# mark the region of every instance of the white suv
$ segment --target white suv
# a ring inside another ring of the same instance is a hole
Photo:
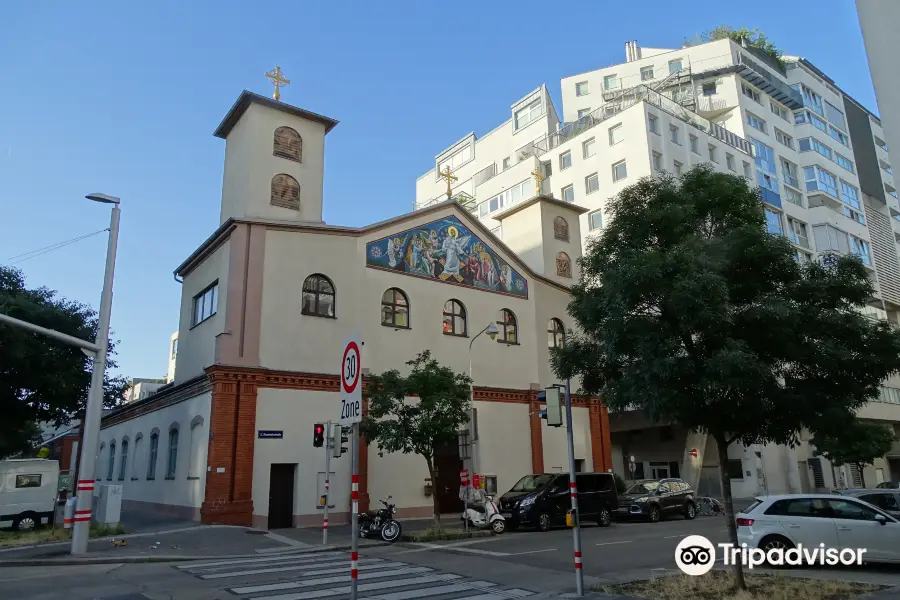
[[[824,544],[826,548],[849,549],[866,549],[865,562],[900,562],[900,521],[868,503],[855,498],[831,494],[790,494],[757,498],[755,503],[736,516],[738,542],[766,551],[777,548],[788,549],[800,545],[812,549]]]

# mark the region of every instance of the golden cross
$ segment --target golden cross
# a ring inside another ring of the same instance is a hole
[[[537,166],[534,171],[530,174],[534,177],[535,181],[536,189],[536,194],[540,195],[542,191],[542,181],[546,178]]]
[[[290,84],[290,80],[285,78],[278,65],[273,71],[266,72],[265,75],[272,83],[275,89],[273,97],[276,101],[280,100],[280,87],[285,86]]]
[[[446,181],[447,185],[447,196],[449,199],[452,195],[451,181],[456,181],[459,179],[453,174],[448,164],[444,171],[440,172],[440,177]]]

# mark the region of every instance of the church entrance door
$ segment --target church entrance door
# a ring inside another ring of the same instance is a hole
[[[270,468],[268,528],[272,529],[293,527],[293,513],[296,464],[272,464]]]
[[[435,493],[438,501],[438,508],[441,514],[457,512],[461,513],[463,509],[463,504],[459,497],[459,489],[460,485],[459,474],[463,467],[463,462],[460,458],[458,445],[454,443],[437,449],[434,461],[437,474],[437,481],[434,486]]]

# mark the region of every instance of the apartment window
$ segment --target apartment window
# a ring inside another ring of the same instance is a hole
[[[128,459],[128,455],[129,443],[127,439],[123,439],[121,446],[121,454],[118,478],[119,481],[124,481],[127,469]]]
[[[789,187],[785,187],[783,191],[782,197],[789,202],[801,207],[804,207],[803,198],[801,193]]]
[[[850,247],[852,253],[860,258],[863,264],[870,265],[871,263],[871,251],[869,242],[850,235]]]
[[[169,432],[169,441],[166,476],[166,479],[174,479],[177,467],[177,455],[178,449],[179,431],[177,427],[173,427]]]
[[[775,161],[774,149],[766,144],[752,138],[748,138],[755,151],[755,156],[754,161],[758,171],[773,174],[777,172]]]
[[[732,171],[736,171],[735,166],[735,159],[733,155],[729,153],[726,153],[726,165],[728,169]]]
[[[765,133],[767,132],[766,122],[749,111],[747,111],[747,124]]]
[[[624,130],[622,124],[618,124],[608,129],[609,139],[609,143],[611,146],[619,143],[624,140]]]
[[[572,165],[571,151],[566,151],[560,155],[559,159],[560,171],[570,168]]]
[[[451,299],[446,302],[443,309],[443,334],[463,337],[467,337],[467,321],[466,310],[463,304],[457,300]]]
[[[586,194],[590,194],[596,192],[599,188],[599,180],[598,175],[599,174],[595,173],[590,175],[585,178],[585,184]]]
[[[593,231],[602,228],[603,224],[602,211],[600,210],[596,210],[589,213],[588,218],[589,226],[589,230]]]
[[[840,179],[841,197],[843,202],[856,209],[861,211],[861,205],[860,203],[858,189],[854,186]]]
[[[825,115],[824,115],[829,122],[837,126],[841,129],[847,129],[846,125],[844,112],[839,109],[827,101],[824,101]]]
[[[895,198],[898,198],[898,194],[897,190],[893,187],[886,183],[884,183],[886,192]]]
[[[669,73],[672,74],[677,73],[682,71],[683,69],[682,59],[675,59],[668,62],[669,69]]]
[[[880,168],[884,170],[887,174],[892,174],[892,169],[890,165],[884,161],[880,159],[878,160]]]
[[[657,117],[651,114],[648,114],[648,130],[654,133],[659,134],[658,119]]]
[[[676,144],[681,145],[680,138],[680,128],[674,125],[670,125],[670,140]]]
[[[790,242],[805,248],[810,248],[808,237],[807,225],[800,221],[790,217],[787,217],[788,230]]]
[[[662,169],[662,154],[656,151],[652,152],[652,156],[653,168],[658,171]]]
[[[585,96],[589,94],[589,85],[588,81],[583,81],[581,82],[577,82],[575,85],[576,97]]]
[[[613,74],[604,77],[604,89],[608,90],[612,90],[618,88],[617,75]]]
[[[516,130],[522,129],[539,118],[542,113],[542,106],[541,99],[537,98],[526,106],[515,112],[514,119]]]
[[[777,115],[786,121],[789,121],[789,111],[784,107],[771,100],[770,101],[770,108],[771,112]]]
[[[759,92],[746,84],[742,82],[741,88],[744,95],[761,104],[761,97]]]
[[[302,288],[302,299],[301,314],[305,315],[335,318],[335,289],[332,281],[322,274],[312,274],[305,279]],[[395,245],[395,249],[399,254],[400,248]],[[399,245],[398,241],[394,242]]]
[[[683,164],[678,161],[674,161],[673,164],[674,171],[676,176],[681,176],[683,171]]]
[[[886,142],[877,136],[873,136],[876,145],[887,153],[888,149]]]
[[[641,81],[648,81],[654,79],[654,70],[653,66],[649,66],[641,68],[640,73],[641,77]]]
[[[178,340],[176,337],[176,339],[172,341],[171,348],[171,355],[170,353],[171,360],[175,360],[177,356],[178,346]]]
[[[405,293],[401,290],[397,288],[389,288],[384,293],[382,297],[381,308],[381,325],[396,328],[409,328],[409,302]]]
[[[744,177],[749,181],[752,177],[750,164],[744,160],[742,164]]]
[[[800,188],[797,176],[797,166],[783,158],[781,158],[781,165],[782,173],[785,183],[789,184],[797,188]]]
[[[154,480],[155,478],[156,465],[157,461],[159,436],[158,433],[152,433],[150,437],[148,464],[148,469],[146,479],[149,480]]]
[[[567,202],[574,202],[574,189],[573,185],[569,185],[562,188],[561,192],[563,200]]]
[[[845,206],[844,211],[845,216],[852,220],[864,225],[865,225],[865,218],[862,213],[858,211]]]
[[[827,123],[823,120],[808,110],[802,110],[795,112],[795,124],[799,125],[804,124],[811,124],[815,127],[823,132],[828,133]]]
[[[852,173],[855,173],[855,168],[854,163],[839,153],[835,153],[835,162]]]
[[[766,229],[769,233],[781,236],[785,235],[784,234],[781,217],[781,213],[777,212],[766,207],[765,209],[764,207],[766,223]]]
[[[690,134],[689,137],[689,142],[690,150],[695,153],[699,155],[699,141],[697,136]]]
[[[797,263],[801,264],[808,263],[812,262],[812,254],[810,253],[799,250],[795,250],[794,259]]]
[[[718,160],[717,148],[714,145],[710,144],[708,147],[708,152],[710,161],[716,163],[720,162]]]
[[[836,198],[838,197],[837,189],[838,181],[834,175],[823,169],[817,166],[811,167],[804,167],[804,174],[806,187],[806,191],[824,191]]]
[[[591,157],[596,154],[595,143],[595,138],[591,138],[583,143],[583,158],[586,159]]]
[[[834,139],[838,141],[843,145],[849,148],[850,144],[849,139],[845,134],[838,130],[833,126],[829,124],[828,129],[829,135]]]
[[[792,149],[794,148],[793,142],[793,138],[776,128],[775,129],[775,135],[776,141],[785,146]]]
[[[807,152],[812,150],[829,159],[830,160],[834,160],[833,156],[833,152],[831,148],[814,138],[803,138],[799,140],[799,146],[800,152]]]
[[[218,292],[218,281],[216,281],[193,298],[192,327],[197,325],[215,315],[217,310]]]
[[[703,83],[701,88],[703,96],[709,96],[717,94],[717,86],[715,81],[711,82]]]
[[[590,107],[582,109],[579,109],[577,113],[577,119],[581,119],[590,115],[591,111]]]
[[[438,165],[438,172],[443,171],[448,167],[453,171],[456,171],[459,167],[473,159],[472,146],[468,145],[441,161]]]
[[[627,172],[626,161],[621,161],[612,165],[613,181],[618,181],[627,178]]]
[[[821,96],[816,93],[804,84],[801,84],[801,90],[804,100],[804,104],[821,116],[825,116]]]
[[[511,157],[507,157],[503,159],[502,167],[504,171],[511,167]]]

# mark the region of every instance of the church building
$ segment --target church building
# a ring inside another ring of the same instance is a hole
[[[250,525],[265,528],[320,525],[326,449],[313,447],[313,424],[339,420],[339,366],[342,343],[354,333],[362,338],[363,376],[399,368],[423,350],[458,373],[471,371],[478,443],[447,448],[437,460],[438,481],[431,482],[422,456],[378,453],[376,445],[359,447],[361,509],[392,494],[400,517],[430,517],[435,493],[442,513],[459,510],[459,472],[471,454],[491,493],[503,493],[525,474],[568,470],[565,428],[546,427],[537,393],[559,382],[549,367],[549,353],[575,325],[566,312],[581,250],[579,219],[585,208],[538,193],[494,216],[503,223],[503,242],[467,210],[452,199],[360,228],[323,222],[325,139],[337,120],[244,90],[213,134],[226,142],[219,227],[174,271],[182,289],[174,383],[103,417],[98,457],[98,481],[123,485],[123,508],[167,513],[207,523]],[[608,471],[612,466],[607,409],[596,398],[572,397],[576,467],[583,471]],[[331,459],[330,519],[335,523],[350,520],[350,455]],[[492,323],[500,330],[495,339],[479,334]]]

